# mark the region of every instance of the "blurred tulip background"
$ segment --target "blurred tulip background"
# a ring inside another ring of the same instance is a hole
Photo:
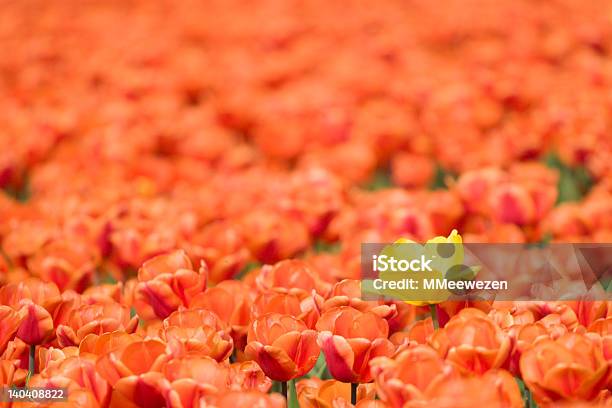
[[[402,242],[517,243],[538,247],[561,242],[612,243],[612,3],[607,0],[98,0],[21,0],[0,2],[0,382],[3,399],[9,387],[64,389],[66,401],[16,399],[0,401],[8,407],[150,408],[247,407],[261,408],[572,407],[612,406],[612,286],[608,280],[606,297],[550,301],[430,301],[365,300],[361,292],[361,244]]]

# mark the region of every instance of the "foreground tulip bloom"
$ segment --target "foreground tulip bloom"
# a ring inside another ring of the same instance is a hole
[[[15,335],[29,345],[38,345],[43,343],[49,339],[53,334],[54,325],[52,317],[46,309],[32,302],[26,302],[19,311],[20,317],[20,323]]]
[[[188,307],[192,299],[206,288],[207,272],[204,263],[198,271],[194,271],[191,261],[184,251],[180,250],[171,253],[154,257],[143,264],[138,273],[138,283],[135,288],[135,297],[134,304],[139,313],[146,319],[155,317],[164,319],[181,306]]]
[[[77,356],[72,356],[63,360],[41,372],[41,376],[49,378],[58,377],[67,378],[77,384],[83,389],[90,391],[100,405],[105,407],[108,403],[110,398],[110,387],[106,380],[96,371],[96,365],[94,360]]]
[[[274,313],[270,313],[257,318],[250,326],[247,338],[247,346],[245,350],[246,357],[256,361],[269,378],[278,381],[288,381],[305,374],[312,369],[318,358],[320,350],[316,340],[317,336],[316,331],[308,329],[303,322],[291,316]]]
[[[97,356],[105,355],[110,352],[118,350],[134,342],[143,340],[143,338],[136,334],[130,334],[124,331],[118,330],[113,332],[100,335],[90,333],[81,341],[78,350],[79,355],[90,354]],[[65,351],[68,348],[64,348]]]
[[[36,278],[29,278],[23,281],[8,284],[4,286],[0,287],[0,304],[11,306],[15,309],[19,309],[21,304],[24,300],[28,300],[45,308],[49,313],[53,313],[54,309],[61,300],[61,295],[57,286],[51,282],[44,282]]]
[[[148,340],[138,341],[129,343],[118,349],[107,353],[99,357],[96,362],[96,367],[101,376],[113,387],[121,378],[152,372],[160,372],[168,360],[168,356],[165,354],[166,348],[166,344],[158,340],[150,339]]]
[[[334,408],[340,406],[349,406],[351,398],[351,384],[341,382],[334,380],[329,380],[323,381],[316,378],[312,378],[299,381],[297,387],[298,400],[301,408]],[[376,393],[372,384],[360,384],[357,390],[357,401],[360,401],[374,398]]]
[[[17,312],[11,308],[7,306],[0,305],[0,320],[2,323],[0,326],[0,355],[5,349],[7,344],[14,336],[16,332],[20,325],[21,316]]]
[[[36,388],[47,388],[56,389],[61,388],[66,389],[67,401],[62,403],[67,407],[75,408],[79,407],[88,408],[96,408],[101,406],[91,387],[97,382],[96,378],[92,379],[93,383],[87,383],[86,377],[84,378],[86,386],[84,387],[72,378],[61,375],[46,376],[42,375],[35,375],[30,381],[29,386]],[[29,403],[25,402],[12,404],[15,406],[26,408],[36,408],[40,407],[49,408],[53,408],[57,406],[57,401],[49,401],[47,402],[35,402]],[[106,398],[104,402],[106,405]]]
[[[314,298],[300,291],[289,291],[289,293],[279,290],[270,290],[260,294],[254,301],[252,308],[252,317],[256,318],[268,313],[275,313],[291,315],[303,321],[309,328],[313,329],[320,314]]]
[[[365,301],[361,299],[361,282],[353,279],[345,279],[333,285],[330,294],[321,307],[322,312],[341,306],[350,306],[363,312],[370,311],[388,320],[397,316],[397,305],[371,301]]]
[[[284,398],[278,394],[267,394],[257,391],[249,391],[245,392],[235,391],[231,391],[224,394],[221,394],[212,400],[215,407],[222,408],[249,407],[268,408],[286,408],[286,402]]]
[[[511,343],[510,337],[505,333],[483,312],[477,309],[468,308],[462,310],[450,320],[445,327],[434,332],[429,341],[442,357],[455,364],[460,370],[469,373],[481,374],[492,368],[499,368],[505,363],[510,353]]]
[[[57,329],[57,334],[58,342],[62,347],[71,346],[78,346],[85,337],[90,334],[100,335],[118,330],[123,330],[127,333],[132,333],[136,330],[138,323],[138,316],[130,317],[130,310],[126,307],[113,301],[108,301],[91,304],[84,304],[70,311],[64,319],[66,324],[60,324]]]
[[[584,400],[588,401],[603,397],[602,393],[606,394],[605,398],[610,399],[609,391],[612,386],[612,361],[606,359],[600,345],[587,336],[573,333],[569,333],[555,340],[545,339],[538,342],[524,352],[520,360],[520,368],[523,379],[534,395],[538,404],[548,404],[552,402],[564,400],[575,401]]]
[[[410,401],[416,401],[425,399],[432,394],[432,388],[449,378],[457,378],[458,374],[451,364],[444,361],[430,346],[418,345],[401,352],[392,359],[388,357],[381,357],[371,360],[372,371],[380,398],[394,408],[402,407]]]
[[[388,324],[382,317],[370,311],[364,313],[351,307],[344,306],[329,310],[322,315],[316,326],[319,331],[318,341],[325,356],[330,373],[336,379],[343,382],[369,382],[372,378],[368,362],[375,357],[384,356],[391,356],[395,350],[395,346],[387,339],[388,333]]]
[[[15,363],[13,361],[5,360],[0,360],[0,384],[7,385],[12,385],[16,369]]]
[[[134,375],[123,378],[116,383],[113,387],[113,391],[110,403],[110,408],[162,408],[166,406],[166,402],[165,395],[169,385],[161,373],[155,372],[148,372],[140,375]]]
[[[264,265],[256,279],[256,284],[259,290],[263,292],[268,290],[277,288],[282,290],[293,291],[299,290],[309,295],[314,290],[321,294],[327,293],[329,285],[322,281],[315,270],[306,261],[295,259],[290,259],[278,262],[274,265]]]
[[[228,390],[232,379],[230,377],[230,368],[228,365],[219,363],[210,357],[202,356],[187,356],[185,357],[172,359],[165,364],[161,370],[167,379],[173,383],[185,379],[190,379],[203,386],[202,391],[208,394],[213,394]]]
[[[164,320],[162,329],[159,334],[167,343],[170,351],[173,356],[178,357],[188,354],[198,354],[212,357],[218,361],[223,361],[231,355],[233,348],[233,341],[229,334],[229,330],[223,322],[212,312],[202,309],[187,309],[172,313],[169,317]]]
[[[481,376],[448,378],[431,385],[424,399],[411,401],[404,405],[403,408],[421,408],[426,407],[455,408],[469,408],[477,406],[500,408],[523,408],[524,404],[517,382],[511,374],[503,370],[492,370]]]
[[[244,282],[236,280],[227,280],[220,283],[195,296],[190,303],[190,308],[195,309],[202,308],[213,312],[230,328],[230,332],[236,348],[243,350],[246,343],[246,336],[250,320],[250,310],[253,299],[252,298],[251,290]]]
[[[258,390],[267,393],[272,385],[272,381],[268,378],[258,364],[254,361],[246,361],[241,363],[233,363],[230,367],[231,388],[235,388],[243,390]]]

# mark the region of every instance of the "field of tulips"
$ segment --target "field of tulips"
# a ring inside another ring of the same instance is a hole
[[[428,305],[392,300],[366,301],[361,292],[361,244],[407,240],[470,243],[612,243],[612,3],[608,0],[21,0],[0,2],[0,384],[0,407],[333,408],[612,407],[612,296],[599,300],[543,301],[449,301]],[[59,389],[64,399],[15,397],[9,390]]]

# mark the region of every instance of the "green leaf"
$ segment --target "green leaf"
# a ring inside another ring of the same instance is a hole
[[[117,281],[110,273],[106,273],[101,276],[99,284],[113,284],[117,283]]]
[[[525,408],[538,408],[538,406],[533,398],[533,396],[531,392],[524,382],[523,382],[521,378],[517,377],[515,377],[515,379],[519,387],[524,403]]]
[[[23,182],[20,186],[16,187],[8,187],[4,188],[4,192],[15,200],[23,203],[28,201],[31,196],[31,192],[30,179],[28,174],[23,175]]]
[[[558,189],[557,205],[566,202],[571,202],[580,201],[589,191],[594,184],[594,180],[586,168],[581,166],[571,167],[566,164],[554,153],[549,153],[544,159],[544,163],[549,167],[557,170],[559,174]]]
[[[269,393],[278,393],[282,395],[282,383],[279,381],[273,381],[272,383],[272,387],[270,388]]]
[[[551,242],[553,237],[552,233],[548,232],[546,232],[541,238],[540,240],[525,244],[527,248],[544,248],[548,247]]]
[[[308,378],[318,378],[324,380],[332,378],[328,370],[324,354],[321,352],[314,367],[303,377]]]
[[[243,279],[247,274],[253,270],[262,266],[262,264],[258,262],[254,261],[251,261],[246,264],[239,272],[234,278],[234,279],[239,280]]]
[[[436,168],[435,171],[434,176],[429,186],[429,190],[435,190],[446,189],[448,188],[447,181],[450,179],[456,179],[457,175],[449,170],[446,169],[439,164],[436,164]]]
[[[392,188],[394,187],[389,170],[385,169],[377,169],[374,173],[372,177],[363,187],[366,190],[371,191],[375,191]]]
[[[326,242],[320,239],[319,239],[313,244],[313,249],[315,253],[336,253],[340,252],[341,248],[341,244],[338,242],[334,242],[332,243]]]
[[[8,255],[0,245],[0,255],[5,261],[10,270],[11,269],[15,266],[14,265],[12,261]]]
[[[295,379],[288,381],[288,395],[287,408],[299,408],[299,405],[297,393],[295,382]]]

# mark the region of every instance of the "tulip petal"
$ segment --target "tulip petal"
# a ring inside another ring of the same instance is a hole
[[[352,382],[355,378],[355,374],[352,369],[355,357],[352,348],[344,337],[333,335],[329,332],[323,332],[319,334],[318,339],[325,356],[328,367],[331,374],[337,380],[345,382]]]
[[[132,373],[137,374],[145,373],[151,370],[156,361],[159,356],[165,353],[165,344],[158,340],[150,339],[151,340],[140,341],[129,344],[124,350],[122,354],[122,359],[127,368],[131,370]]]
[[[278,381],[287,381],[295,378],[297,371],[296,365],[287,354],[285,350],[271,346],[265,346],[258,342],[250,342],[247,346],[245,350],[247,358],[255,360],[260,366],[266,375],[272,379]]]
[[[130,407],[153,408],[162,408],[166,406],[166,401],[162,391],[164,380],[163,376],[159,373],[148,373],[138,376],[132,376],[121,379],[115,385],[110,407],[117,408],[126,406]]]
[[[53,321],[51,316],[48,311],[41,306],[30,302],[22,307],[20,311],[22,318],[20,325],[17,331],[16,335],[27,344],[34,345],[40,344],[47,340],[53,333]]]

